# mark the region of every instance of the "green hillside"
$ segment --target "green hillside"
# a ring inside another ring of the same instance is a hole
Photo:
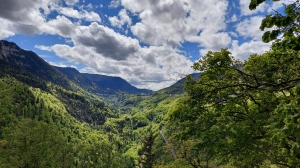
[[[123,149],[120,142],[102,131],[93,129],[86,123],[81,122],[75,118],[68,114],[66,107],[62,102],[53,95],[36,88],[33,88],[19,82],[13,78],[9,77],[0,78],[1,94],[0,103],[1,107],[0,152],[1,156],[0,161],[0,167],[113,167],[130,167],[132,164],[132,158],[121,154]]]

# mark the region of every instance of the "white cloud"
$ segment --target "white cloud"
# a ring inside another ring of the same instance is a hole
[[[121,28],[124,24],[128,23],[126,24],[131,25],[132,21],[130,17],[129,17],[127,12],[126,9],[122,9],[119,13],[117,18],[117,16],[110,17],[108,18],[112,26],[115,26]]]
[[[57,9],[58,12],[66,16],[74,18],[81,19],[82,17],[80,13],[76,10],[72,8],[61,8]]]
[[[0,6],[0,10],[1,30],[2,28],[0,35],[1,38],[5,38],[13,35],[16,33],[29,35],[38,34],[42,32],[42,31],[39,26],[39,25],[45,21],[44,15],[40,13],[39,9],[43,9],[46,13],[49,10],[45,9],[44,8],[44,1],[42,0],[37,0],[38,4],[34,1],[26,0],[21,1],[17,0],[2,0]]]
[[[231,22],[235,22],[238,21],[238,18],[236,14],[233,14],[231,18]]]
[[[41,50],[49,51],[52,51],[51,48],[52,47],[41,45],[36,45],[33,47]]]
[[[236,27],[236,31],[237,31],[239,35],[245,38],[249,37],[252,38],[254,39],[252,40],[261,40],[262,36],[264,32],[263,30],[262,32],[259,28],[264,17],[260,16],[252,16],[254,17],[247,18],[243,20],[244,21],[238,23]],[[265,29],[265,31],[267,31],[271,29],[269,29]]]
[[[79,0],[64,0],[67,5],[73,5],[79,2]]]
[[[234,57],[241,60],[247,60],[251,54],[256,54],[254,53],[261,54],[262,54],[270,49],[270,43],[265,43],[261,41],[251,41],[240,44],[242,45],[237,44],[240,43],[236,40],[233,40],[232,43],[232,48],[230,49]]]
[[[71,36],[75,31],[75,30],[78,25],[78,23],[74,23],[69,19],[64,16],[59,16],[59,15],[54,19],[52,19],[45,23],[41,26],[40,26],[43,30],[46,33],[54,35],[59,35],[63,37],[71,37]]]
[[[48,62],[50,65],[58,67],[68,67],[66,64],[62,63],[56,63],[49,61],[51,62]]]
[[[110,29],[95,22],[94,22],[87,26],[80,26],[76,31],[76,33],[72,38],[76,45],[82,45],[86,47],[92,47],[95,52],[104,56],[105,57],[117,60],[124,60],[128,58],[129,57],[136,56],[136,53],[139,49],[139,44],[138,40],[127,37],[118,33],[117,33],[111,29]]]
[[[86,21],[90,21],[90,22],[94,21],[101,22],[101,18],[100,17],[97,13],[93,12],[89,12],[85,11],[83,13],[83,17]]]
[[[122,0],[122,5],[133,13],[137,13],[141,21],[132,26],[131,29],[132,33],[138,37],[142,41],[151,45],[171,45],[169,46],[179,45],[190,37],[195,36],[201,31],[206,31],[213,34],[226,29],[226,24],[224,18],[226,14],[226,9],[228,4],[226,1],[218,0],[202,0],[204,1],[188,0],[181,1],[177,0],[162,1],[154,0],[156,1],[141,0],[137,1],[129,0]]]
[[[26,24],[35,23],[39,23],[44,21],[44,19],[38,9],[39,7],[43,7],[40,4],[35,2],[36,1],[26,0],[21,1],[17,0],[3,0],[1,1],[0,10],[0,17],[3,18],[7,19],[14,22]],[[41,4],[41,0],[36,0],[39,1]]]
[[[119,7],[121,3],[120,0],[111,0],[111,1],[108,7],[111,8],[115,8]]]
[[[0,31],[0,39],[2,39],[15,35],[15,33],[12,29],[13,27],[13,23],[12,23],[9,21],[5,19],[0,18],[0,24],[1,22]]]
[[[68,17],[79,19],[83,19],[87,21],[92,21],[90,22],[94,21],[101,22],[101,20],[100,16],[96,13],[92,11],[89,11],[91,12],[85,10],[79,11],[72,8],[60,7],[56,9],[58,12]]]
[[[186,39],[191,42],[197,42],[201,44],[206,50],[210,50],[214,51],[219,50],[222,48],[226,48],[231,42],[231,37],[227,34],[229,33],[224,32],[212,33],[208,32],[204,32],[199,35],[201,36],[194,36]]]
[[[5,30],[1,29],[0,30],[0,39],[2,39],[12,36],[16,35],[14,34],[16,33],[3,29]]]
[[[83,73],[96,74],[98,73],[93,69],[89,67],[85,67],[79,70],[80,73]]]

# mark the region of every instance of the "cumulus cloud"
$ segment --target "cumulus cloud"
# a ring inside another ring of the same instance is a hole
[[[35,1],[27,0],[18,1],[20,0],[2,0],[2,2],[0,4],[0,17],[3,18],[8,19],[8,20],[20,23],[30,23],[38,21],[43,21],[43,18],[38,10],[35,9],[40,6],[36,3],[42,0]]]
[[[81,69],[78,71],[81,73],[83,73],[96,74],[97,72],[93,69],[89,67],[85,67]]]
[[[15,33],[7,30],[5,29],[1,29],[0,27],[0,39],[2,39],[15,35]]]
[[[212,34],[226,29],[226,25],[224,18],[228,4],[226,1],[218,0],[205,0],[201,1],[191,0],[186,0],[182,1],[176,0],[162,1],[156,0],[152,1],[144,0],[135,1],[131,0],[122,0],[122,5],[128,10],[138,15],[141,21],[132,26],[131,29],[132,33],[142,41],[150,45],[171,45],[169,46],[179,45],[190,37],[205,31]]]
[[[131,56],[134,56],[139,49],[139,44],[138,40],[127,37],[116,32],[102,25],[100,25],[95,22],[94,21],[91,25],[87,26],[81,26],[77,29],[76,33],[77,34],[72,37],[76,45],[82,45],[88,47],[92,47],[97,53],[102,55],[105,57],[117,60],[124,60]]]
[[[55,35],[59,35],[63,37],[69,37],[74,33],[76,28],[78,25],[78,23],[75,23],[73,22],[69,19],[64,16],[59,16],[59,15],[54,19],[52,19],[42,25],[43,31],[49,34]]]
[[[238,23],[236,27],[236,30],[240,36],[243,36],[245,38],[250,37],[254,39],[255,40],[261,40],[261,38],[264,32],[259,29],[261,22],[264,17],[260,16],[252,16],[254,17],[247,18],[243,20],[244,21]],[[266,30],[267,32],[267,29]]]
[[[49,51],[52,51],[51,48],[52,47],[41,45],[36,45],[33,47],[41,50]]]
[[[92,11],[88,12],[90,11],[84,11],[86,10],[79,11],[72,8],[71,8],[60,7],[56,9],[58,12],[68,17],[79,19],[83,19],[87,21],[92,21],[90,22],[94,21],[101,22],[101,20],[100,16],[96,13]]]
[[[0,31],[0,39],[2,39],[15,35],[15,33],[12,29],[13,27],[13,23],[5,19],[0,18],[0,24],[1,22]]]
[[[39,25],[45,21],[45,20],[44,16],[40,13],[39,8],[43,9],[44,5],[43,0],[32,1],[28,0],[18,1],[20,0],[3,0],[0,4],[0,16],[2,33],[0,33],[2,39],[3,38],[13,35],[16,33],[24,34],[29,35],[37,34],[43,32],[40,29]],[[46,11],[48,10],[43,10]]]
[[[231,18],[231,22],[235,22],[238,21],[238,18],[236,14],[233,14]]]
[[[254,53],[261,54],[262,54],[270,49],[270,43],[265,43],[261,41],[253,41],[253,40],[248,42],[242,43],[240,46],[239,43],[237,40],[233,40],[231,45],[232,45],[231,51],[234,57],[241,60],[247,60],[250,56],[252,54],[256,54]]]
[[[129,17],[127,12],[126,9],[122,9],[119,13],[118,16],[109,17],[109,20],[112,26],[115,26],[121,28],[124,24],[128,23],[126,24],[131,25],[132,21],[130,17]]]
[[[67,67],[78,68],[76,66],[72,65],[68,65],[64,63],[60,62],[59,63],[51,62],[52,61],[48,62],[50,65],[58,67],[65,67],[63,68]]]
[[[79,0],[64,0],[67,5],[73,5],[79,2]]]
[[[108,7],[111,8],[115,8],[119,7],[121,3],[120,0],[111,0],[111,1]]]
[[[194,36],[187,38],[187,40],[193,42],[197,42],[201,44],[205,49],[214,51],[219,50],[222,48],[226,48],[231,42],[231,38],[228,33],[224,32],[212,33],[208,32],[204,32],[199,35],[201,36]]]

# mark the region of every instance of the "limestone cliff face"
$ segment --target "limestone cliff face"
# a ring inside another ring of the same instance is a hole
[[[23,50],[16,45],[15,43],[9,42],[2,40],[0,42],[0,59],[4,60],[5,61],[12,61],[16,64],[20,66],[31,66],[27,64],[26,63],[25,65],[23,61],[20,60],[25,59],[26,59],[26,57]]]
[[[7,58],[8,56],[12,55],[20,57],[25,57],[24,55],[20,54],[20,48],[13,43],[12,43],[5,41],[1,40],[0,43],[0,58],[3,59]]]

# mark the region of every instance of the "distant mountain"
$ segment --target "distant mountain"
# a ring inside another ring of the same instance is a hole
[[[147,94],[152,92],[151,90],[143,89],[139,89],[131,85],[126,81],[123,79],[119,77],[115,77],[96,74],[92,74],[82,73],[78,72],[75,68],[68,67],[64,68],[60,67],[54,67],[58,70],[67,76],[70,80],[86,89],[95,93],[104,94],[113,94],[121,92],[125,93],[134,94],[138,94],[143,93]]]
[[[186,77],[185,77],[181,79],[169,87],[162,89],[156,92],[156,93],[161,94],[179,94],[183,93],[184,85],[184,83],[186,79]],[[192,73],[194,74],[190,74],[193,78],[198,79],[200,75],[200,73]]]
[[[56,67],[52,66],[45,61],[32,51],[27,51],[22,49],[12,42],[1,40],[0,43],[0,76],[7,74],[12,76],[23,82],[32,86],[44,89],[47,88],[47,83],[50,82],[61,86],[68,89],[72,89],[70,82],[71,81],[75,83],[85,89],[91,92],[103,94],[114,94],[118,92],[128,93],[132,94],[149,93],[153,92],[151,90],[143,89],[139,89],[131,85],[126,81],[119,77],[112,77],[103,75],[89,74],[84,74],[79,72],[73,68],[64,68]]]

